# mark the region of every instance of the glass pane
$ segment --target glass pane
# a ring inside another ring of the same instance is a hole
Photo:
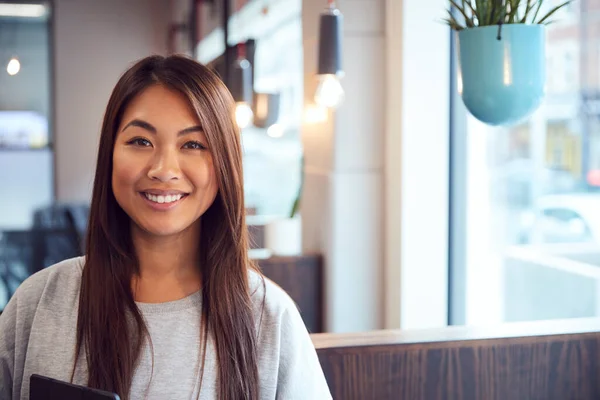
[[[249,127],[244,129],[242,138],[244,149],[244,172],[246,204],[256,214],[263,217],[286,216],[290,215],[300,187],[302,147],[300,135],[303,101],[302,24],[301,13],[280,22],[273,31],[263,35],[257,41],[254,67],[255,90],[260,93],[273,93],[278,95],[279,114],[275,124],[265,128]],[[260,108],[257,101],[257,113]],[[260,217],[254,220],[266,220]]]
[[[37,208],[51,203],[53,196],[53,153],[49,146],[51,140],[49,131],[51,117],[50,46],[49,18],[50,10],[45,3],[31,4],[8,3],[0,0],[1,12],[0,23],[0,185],[3,195],[0,213],[0,230],[17,230],[30,229],[34,212]]]
[[[0,152],[0,183],[3,193],[0,210],[0,230],[18,230],[29,229],[32,225],[35,210],[47,206],[52,203],[53,161],[53,155],[48,149],[36,151],[12,151]]]
[[[48,19],[49,11],[47,7],[40,5],[39,16],[17,16],[30,11],[29,5],[19,4],[11,4],[11,9],[4,11],[12,16],[0,16],[0,148],[44,148],[50,143],[49,130],[51,114],[50,105],[50,56]]]
[[[38,256],[45,253],[33,230],[35,211],[53,202],[53,180],[54,158],[50,128],[52,124],[51,87],[50,9],[45,2],[22,4],[17,2],[0,0],[0,185],[2,197],[0,201],[0,312],[18,285],[33,272],[32,265],[48,266],[47,260]],[[52,244],[52,249],[59,247]]]
[[[453,287],[451,301],[453,308],[451,323],[482,324],[518,321],[600,316],[600,55],[600,33],[594,29],[593,18],[600,9],[600,3],[583,0],[574,3],[556,15],[557,22],[548,26],[546,51],[547,63],[547,96],[543,105],[529,120],[511,128],[493,128],[480,123],[463,111],[462,122],[455,123],[454,148],[463,150],[464,159],[453,158],[453,177],[457,192],[453,198],[465,212],[459,213],[454,207],[452,247],[452,276],[458,282]]]

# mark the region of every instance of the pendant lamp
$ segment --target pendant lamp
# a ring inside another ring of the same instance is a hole
[[[344,91],[340,81],[344,74],[342,67],[342,32],[343,16],[339,10],[337,9],[333,0],[328,0],[328,6],[320,17],[319,44],[318,75],[319,82],[315,95],[315,102],[321,106],[331,108],[336,108],[342,103],[344,96]]]
[[[250,63],[246,58],[245,51],[245,43],[237,44],[238,56],[232,67],[231,73],[230,90],[233,97],[236,103],[235,118],[240,129],[244,129],[252,123],[254,117],[252,107],[253,88],[252,87],[252,67]]]

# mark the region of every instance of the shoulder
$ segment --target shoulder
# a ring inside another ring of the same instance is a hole
[[[256,318],[260,319],[261,326],[270,325],[281,325],[292,317],[292,320],[297,315],[300,322],[298,307],[288,294],[279,286],[274,282],[255,271],[250,271],[249,275],[250,291]]]
[[[259,359],[262,363],[260,369],[264,380],[262,388],[270,387],[280,398],[291,399],[331,399],[329,389],[320,365],[316,351],[296,305],[288,294],[275,283],[256,272],[250,272],[250,286],[258,327],[258,337]]]
[[[42,307],[49,308],[53,308],[61,303],[73,303],[78,297],[81,279],[81,274],[85,261],[85,257],[79,257],[66,260],[44,269],[34,274],[25,280],[17,289],[14,295],[20,307],[35,308]]]

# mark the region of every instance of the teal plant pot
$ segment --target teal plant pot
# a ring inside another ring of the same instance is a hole
[[[458,88],[467,109],[475,118],[489,125],[513,125],[531,115],[540,106],[545,94],[545,29],[544,25],[508,24],[502,26],[501,39],[497,40],[498,26],[491,26],[471,28],[458,32],[459,72]]]

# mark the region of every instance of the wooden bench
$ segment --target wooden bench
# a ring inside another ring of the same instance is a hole
[[[382,331],[360,334],[317,334],[312,336],[323,369],[334,399],[345,400],[400,400],[474,399],[491,400],[575,400],[600,399],[600,319],[587,319],[507,324],[493,328],[452,327],[421,331]]]

